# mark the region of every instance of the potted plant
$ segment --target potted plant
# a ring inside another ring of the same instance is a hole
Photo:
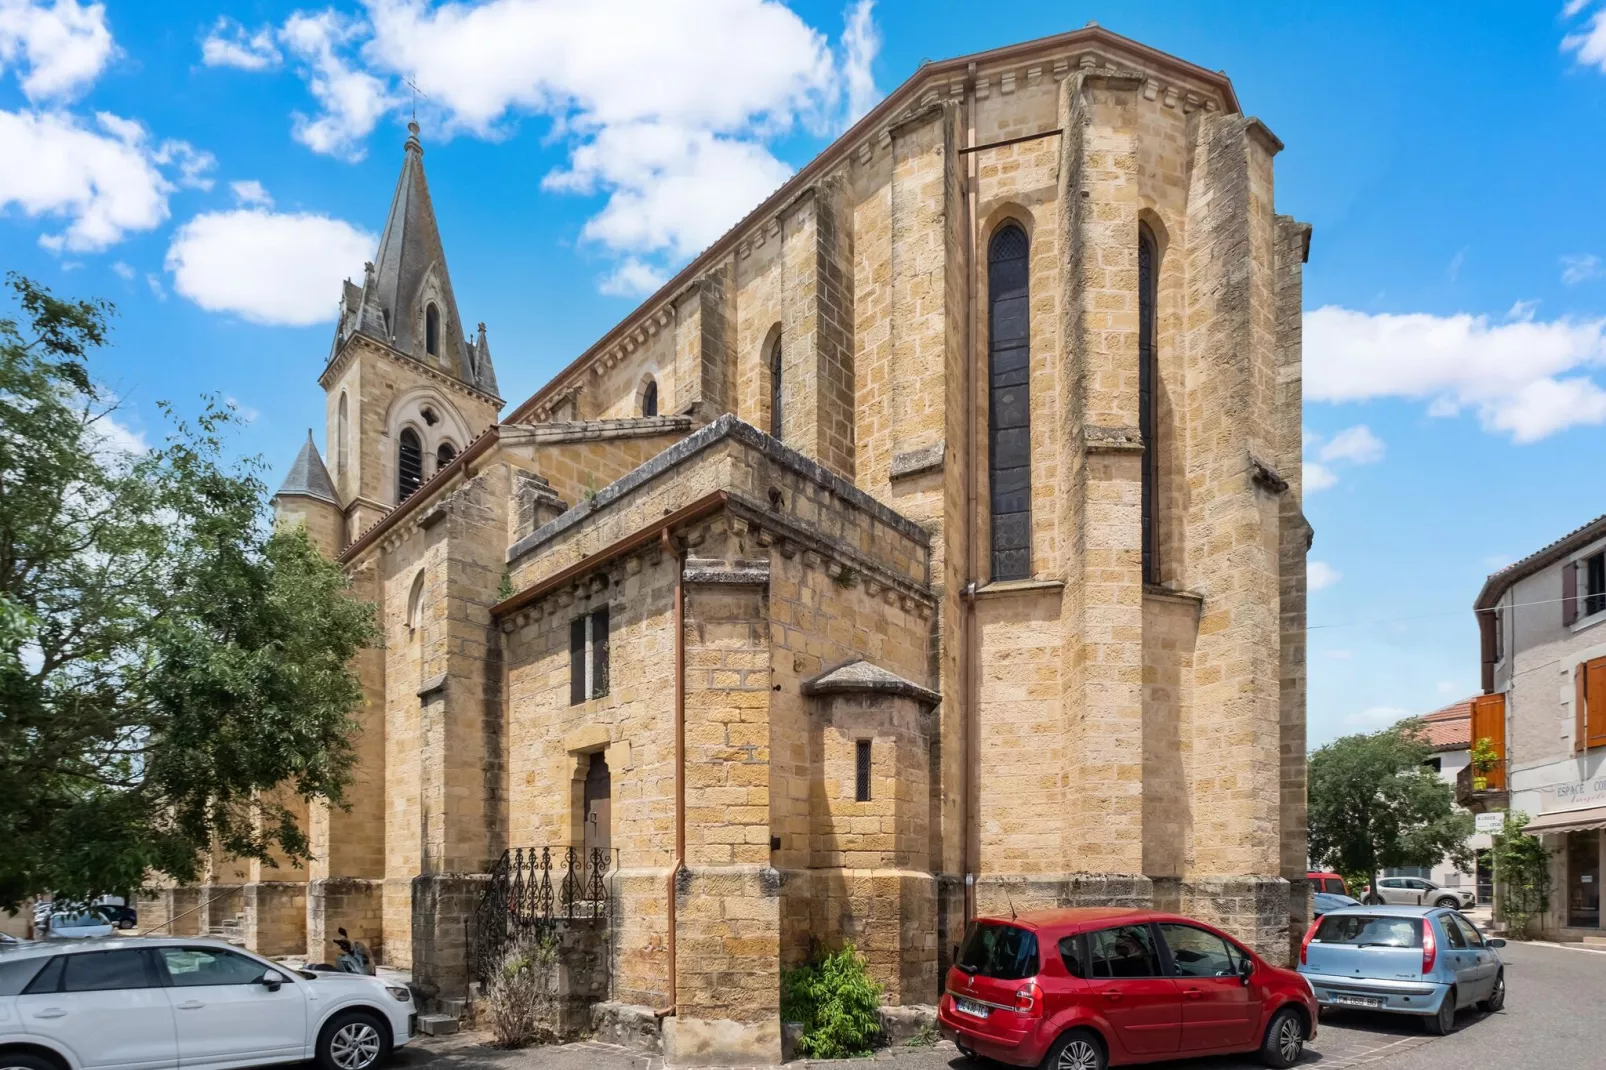
[[[1489,782],[1489,773],[1499,765],[1500,759],[1489,737],[1480,737],[1471,749],[1469,757],[1474,774],[1472,780],[1473,790],[1479,792],[1488,790]]]

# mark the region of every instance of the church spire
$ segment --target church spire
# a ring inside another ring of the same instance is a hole
[[[482,334],[478,342],[469,340],[456,303],[423,167],[423,151],[417,122],[409,122],[403,164],[374,262],[367,266],[361,292],[348,281],[335,348],[352,332],[365,334],[486,394],[496,396],[496,380]]]

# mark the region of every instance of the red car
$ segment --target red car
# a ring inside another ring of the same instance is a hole
[[[978,918],[971,927],[948,975],[939,1006],[939,1024],[961,1051],[1018,1066],[1040,1066],[1047,1070],[1089,1070],[1185,1057],[1257,1051],[1269,1067],[1290,1067],[1300,1060],[1304,1043],[1316,1035],[1317,1005],[1309,984],[1297,972],[1272,966],[1217,928],[1188,918],[1149,910],[1109,908],[1078,908],[1027,913],[1013,918]]]
[[[1350,894],[1342,877],[1336,873],[1325,871],[1307,871],[1307,878],[1312,892],[1323,892],[1348,896]]]

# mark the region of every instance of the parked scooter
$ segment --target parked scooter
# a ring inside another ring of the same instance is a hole
[[[346,930],[342,927],[337,929],[339,935],[330,941],[342,950],[334,965],[323,963],[306,963],[303,968],[310,971],[321,972],[345,972],[371,976],[375,975],[375,967],[368,949],[360,940],[352,940]]]

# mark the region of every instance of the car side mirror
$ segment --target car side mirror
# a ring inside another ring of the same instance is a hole
[[[279,990],[285,979],[279,972],[269,969],[256,982],[264,987],[270,992],[275,992]]]
[[[1238,972],[1242,984],[1247,986],[1249,983],[1254,970],[1254,964],[1252,960],[1248,958],[1243,958],[1239,960]]]
[[[1502,948],[1506,946],[1506,940],[1501,938],[1491,938],[1486,940],[1486,946],[1493,949]]]

